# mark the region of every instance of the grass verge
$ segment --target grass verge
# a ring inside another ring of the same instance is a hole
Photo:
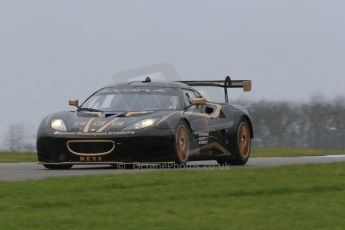
[[[251,153],[251,157],[286,157],[307,156],[313,156],[332,155],[345,154],[345,149],[336,149],[338,150],[330,149],[323,149],[303,148],[254,148]]]
[[[0,152],[0,163],[7,163],[26,162],[35,162],[37,161],[37,157],[36,153],[32,153],[20,152],[21,153],[15,152]]]
[[[345,163],[338,163],[326,165],[285,166],[280,168],[250,169],[237,168],[226,170],[161,171],[151,173],[61,178],[19,182],[0,182],[0,229],[161,229],[283,229],[342,229],[345,224],[344,214],[345,210]]]

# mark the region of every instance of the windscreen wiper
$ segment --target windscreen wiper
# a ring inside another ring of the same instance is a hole
[[[102,111],[97,109],[89,108],[79,108],[78,111],[82,111],[97,112],[104,112]]]

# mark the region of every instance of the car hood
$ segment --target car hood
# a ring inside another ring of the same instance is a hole
[[[50,116],[49,120],[56,119],[61,119],[64,121],[69,132],[108,132],[121,131],[126,127],[136,122],[152,118],[159,119],[175,111],[153,111],[131,112],[97,112],[79,111],[81,112],[73,111],[62,111],[54,114]]]

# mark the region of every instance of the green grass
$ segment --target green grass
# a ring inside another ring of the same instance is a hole
[[[37,157],[36,153],[28,153],[22,152],[24,153],[10,152],[0,152],[0,163],[7,163],[24,162],[35,162],[37,161]]]
[[[345,225],[345,163],[324,165],[287,166],[278,168],[255,169],[239,168],[225,170],[159,171],[150,173],[75,177],[49,179],[34,181],[12,182],[0,182],[0,229],[216,229],[263,229],[267,230],[286,229],[342,229]]]
[[[251,156],[254,157],[285,157],[306,156],[313,156],[330,155],[345,154],[345,149],[341,149],[335,150],[331,149],[323,149],[303,148],[256,148],[252,150]]]
[[[301,148],[255,148],[252,152],[251,157],[265,157],[284,156],[288,157],[293,156],[317,156],[322,155],[341,154],[345,154],[345,150],[327,150],[321,149]],[[33,162],[37,161],[36,153],[25,153],[5,152],[0,152],[0,163],[4,163],[25,162]]]

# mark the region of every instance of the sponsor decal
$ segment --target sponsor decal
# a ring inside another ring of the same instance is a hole
[[[203,145],[208,144],[209,137],[209,133],[207,132],[201,132],[199,133],[198,134],[198,143],[199,145]]]
[[[125,135],[133,135],[136,133],[133,131],[127,131],[109,132],[66,132],[56,131],[55,130],[54,135],[71,136],[108,136]]]
[[[80,161],[83,162],[101,162],[103,160],[101,156],[80,156]]]

